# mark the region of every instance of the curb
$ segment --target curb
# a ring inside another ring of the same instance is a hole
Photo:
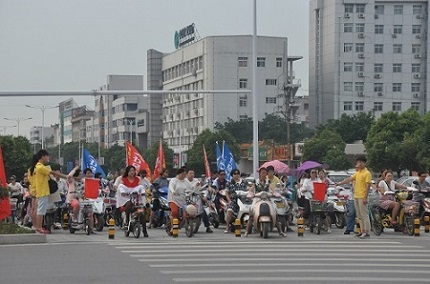
[[[46,236],[45,234],[41,234],[33,233],[35,234],[28,233],[30,234],[8,234],[0,235],[0,245],[17,244],[27,244],[42,243],[46,243],[47,241]]]

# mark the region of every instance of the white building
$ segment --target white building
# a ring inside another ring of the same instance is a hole
[[[246,35],[236,36],[210,36],[188,45],[169,54],[164,54],[154,50],[148,50],[148,89],[181,90],[250,90],[252,85],[252,36]],[[213,130],[216,123],[224,123],[230,118],[234,120],[246,119],[252,116],[252,95],[234,93],[228,94],[169,94],[161,96],[150,96],[151,116],[150,129],[151,141],[156,141],[161,134],[163,139],[177,152],[187,150],[201,132],[206,129]],[[289,90],[292,97],[300,86],[300,80],[294,79],[293,62],[302,58],[301,56],[287,56],[287,38],[259,36],[257,42],[257,72],[258,116],[261,121],[267,113],[279,112],[285,108],[284,87]],[[162,124],[157,122],[157,117],[162,117]],[[288,84],[283,84],[287,81],[286,74],[290,75]],[[161,107],[157,107],[157,101],[161,103]]]
[[[309,86],[310,114],[310,124],[315,125],[340,116],[344,113],[349,114],[372,111],[377,118],[384,111],[404,111],[410,108],[418,110],[421,114],[426,113],[429,107],[427,71],[428,67],[427,51],[428,47],[428,0],[332,0],[328,1],[318,0],[311,0],[310,11]]]
[[[126,95],[117,95],[111,96],[103,95],[95,98],[95,115],[93,119],[87,121],[87,142],[100,142],[101,148],[108,148],[115,144],[124,145],[127,140],[131,141],[142,147],[147,147],[147,138],[148,128],[147,124],[148,118],[148,99],[146,96]],[[107,84],[101,87],[100,90],[143,90],[143,75],[107,75]]]
[[[42,126],[33,126],[30,130],[30,144],[34,145],[37,144],[41,144],[42,138]],[[43,130],[44,142],[44,146],[45,148],[53,145],[54,143],[54,136],[53,138],[54,133],[54,129],[51,127],[44,127]],[[48,142],[50,143],[45,143]]]

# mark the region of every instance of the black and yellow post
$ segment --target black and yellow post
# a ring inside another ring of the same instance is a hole
[[[241,223],[240,219],[236,218],[238,219],[235,219],[235,236],[237,237],[241,237]]]
[[[178,238],[179,230],[179,221],[176,217],[175,219],[173,219],[172,233],[172,237],[176,238],[177,236]]]
[[[305,218],[301,217],[297,219],[297,229],[298,235],[299,237],[303,237],[304,235],[304,219]]]
[[[67,211],[66,213],[64,213],[62,217],[63,219],[62,225],[63,229],[67,229],[69,226],[69,215]]]
[[[108,239],[115,239],[115,222],[113,218],[112,218],[110,219],[109,219],[108,223],[109,227],[108,230]]]
[[[429,216],[425,216],[424,219],[424,225],[425,233],[429,233],[430,231],[430,218]]]
[[[421,219],[418,218],[414,219],[414,236],[418,237],[419,235],[420,237],[420,220]]]
[[[356,225],[355,230],[355,234],[361,234],[361,230],[359,220],[358,218],[355,219]]]

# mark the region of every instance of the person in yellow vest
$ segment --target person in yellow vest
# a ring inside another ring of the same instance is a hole
[[[37,210],[37,214],[34,222],[34,226],[37,232],[46,234],[51,232],[42,228],[43,218],[48,208],[49,202],[49,198],[50,192],[48,183],[50,174],[61,177],[67,179],[70,177],[58,171],[53,171],[44,165],[49,162],[49,154],[46,150],[42,149],[37,153],[37,163],[35,166],[33,174],[33,182],[36,186]]]

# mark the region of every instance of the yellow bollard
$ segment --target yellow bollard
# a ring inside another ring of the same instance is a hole
[[[69,226],[69,215],[66,211],[66,213],[64,213],[63,218],[63,223],[62,225],[63,229],[67,229]]]
[[[304,235],[304,219],[305,218],[301,217],[297,219],[297,224],[298,230],[297,228],[298,235],[299,237],[303,237]]]
[[[424,219],[424,221],[425,233],[429,233],[430,231],[430,218],[429,216],[425,216]]]
[[[115,239],[115,222],[113,218],[112,218],[110,219],[109,219],[108,223],[109,227],[108,230],[108,239]]]
[[[235,236],[237,237],[241,237],[241,223],[240,219],[235,219]]]
[[[172,228],[173,230],[172,235],[174,238],[178,237],[179,229],[179,221],[176,217],[174,220],[173,218],[173,224]]]
[[[359,220],[357,217],[355,220],[356,223],[355,234],[361,234],[361,230]]]
[[[420,220],[421,219],[418,218],[414,219],[414,236],[418,237],[419,235],[420,237]]]

